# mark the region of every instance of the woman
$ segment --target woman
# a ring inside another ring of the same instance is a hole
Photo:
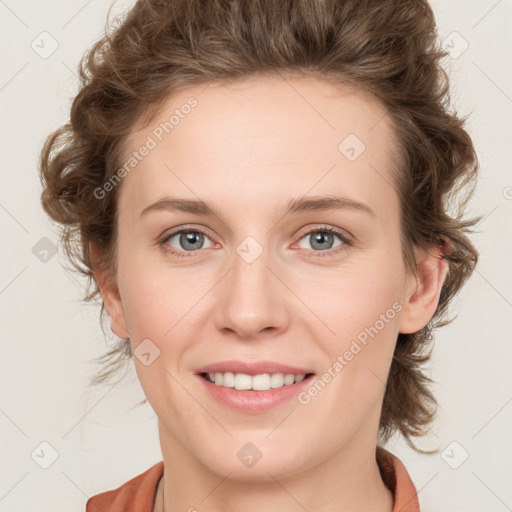
[[[427,1],[209,0],[138,1],[115,30],[96,43],[81,63],[82,86],[72,105],[70,122],[49,136],[41,154],[44,210],[63,227],[62,238],[71,262],[91,280],[88,300],[99,296],[111,328],[122,342],[106,355],[110,365],[93,382],[99,383],[116,374],[123,360],[132,358],[144,393],[157,416],[163,461],[116,489],[89,498],[86,511],[274,510],[410,512],[419,510],[417,491],[401,461],[382,446],[397,431],[408,441],[425,434],[435,415],[435,401],[423,370],[434,328],[445,323],[448,305],[473,271],[478,255],[465,233],[478,219],[461,219],[478,169],[475,151],[462,119],[447,110],[448,80],[441,66],[434,15]]]

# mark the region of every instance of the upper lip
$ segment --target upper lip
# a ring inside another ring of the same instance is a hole
[[[238,360],[229,360],[225,361],[220,361],[201,367],[196,370],[196,374],[207,373],[226,373],[224,372],[241,373],[249,375],[280,373],[298,375],[312,373],[312,371],[307,369],[280,363],[268,361],[246,362]]]

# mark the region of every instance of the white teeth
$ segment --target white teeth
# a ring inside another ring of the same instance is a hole
[[[299,375],[278,373],[270,374],[259,374],[253,376],[241,373],[226,372],[224,373],[216,372],[214,373],[208,373],[209,380],[219,386],[230,387],[239,390],[256,390],[263,391],[290,385],[301,382],[305,378],[305,374],[297,374]]]
[[[244,374],[236,374],[235,377],[235,389],[242,390],[247,390],[251,389],[252,385],[252,377],[248,375]],[[223,379],[222,382],[223,384]]]
[[[220,374],[222,379],[222,385],[226,387],[235,387],[235,374],[231,372],[227,372],[223,374]]]

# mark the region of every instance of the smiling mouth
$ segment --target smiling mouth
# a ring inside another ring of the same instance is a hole
[[[272,389],[276,389],[293,385],[301,382],[312,377],[315,373],[299,374],[271,373],[251,375],[241,373],[225,372],[217,372],[215,373],[200,373],[199,375],[208,382],[221,387],[232,388],[242,391],[268,391]]]

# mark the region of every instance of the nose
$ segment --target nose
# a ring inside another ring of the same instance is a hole
[[[287,329],[290,319],[289,309],[287,305],[290,293],[279,276],[279,271],[276,263],[265,250],[254,259],[254,249],[249,242],[248,246],[240,245],[232,257],[232,267],[220,284],[220,294],[217,298],[217,303],[215,319],[217,328],[225,333],[235,333],[238,337],[246,340],[277,335]],[[249,246],[249,251],[244,251]],[[252,250],[252,255],[247,257]]]

